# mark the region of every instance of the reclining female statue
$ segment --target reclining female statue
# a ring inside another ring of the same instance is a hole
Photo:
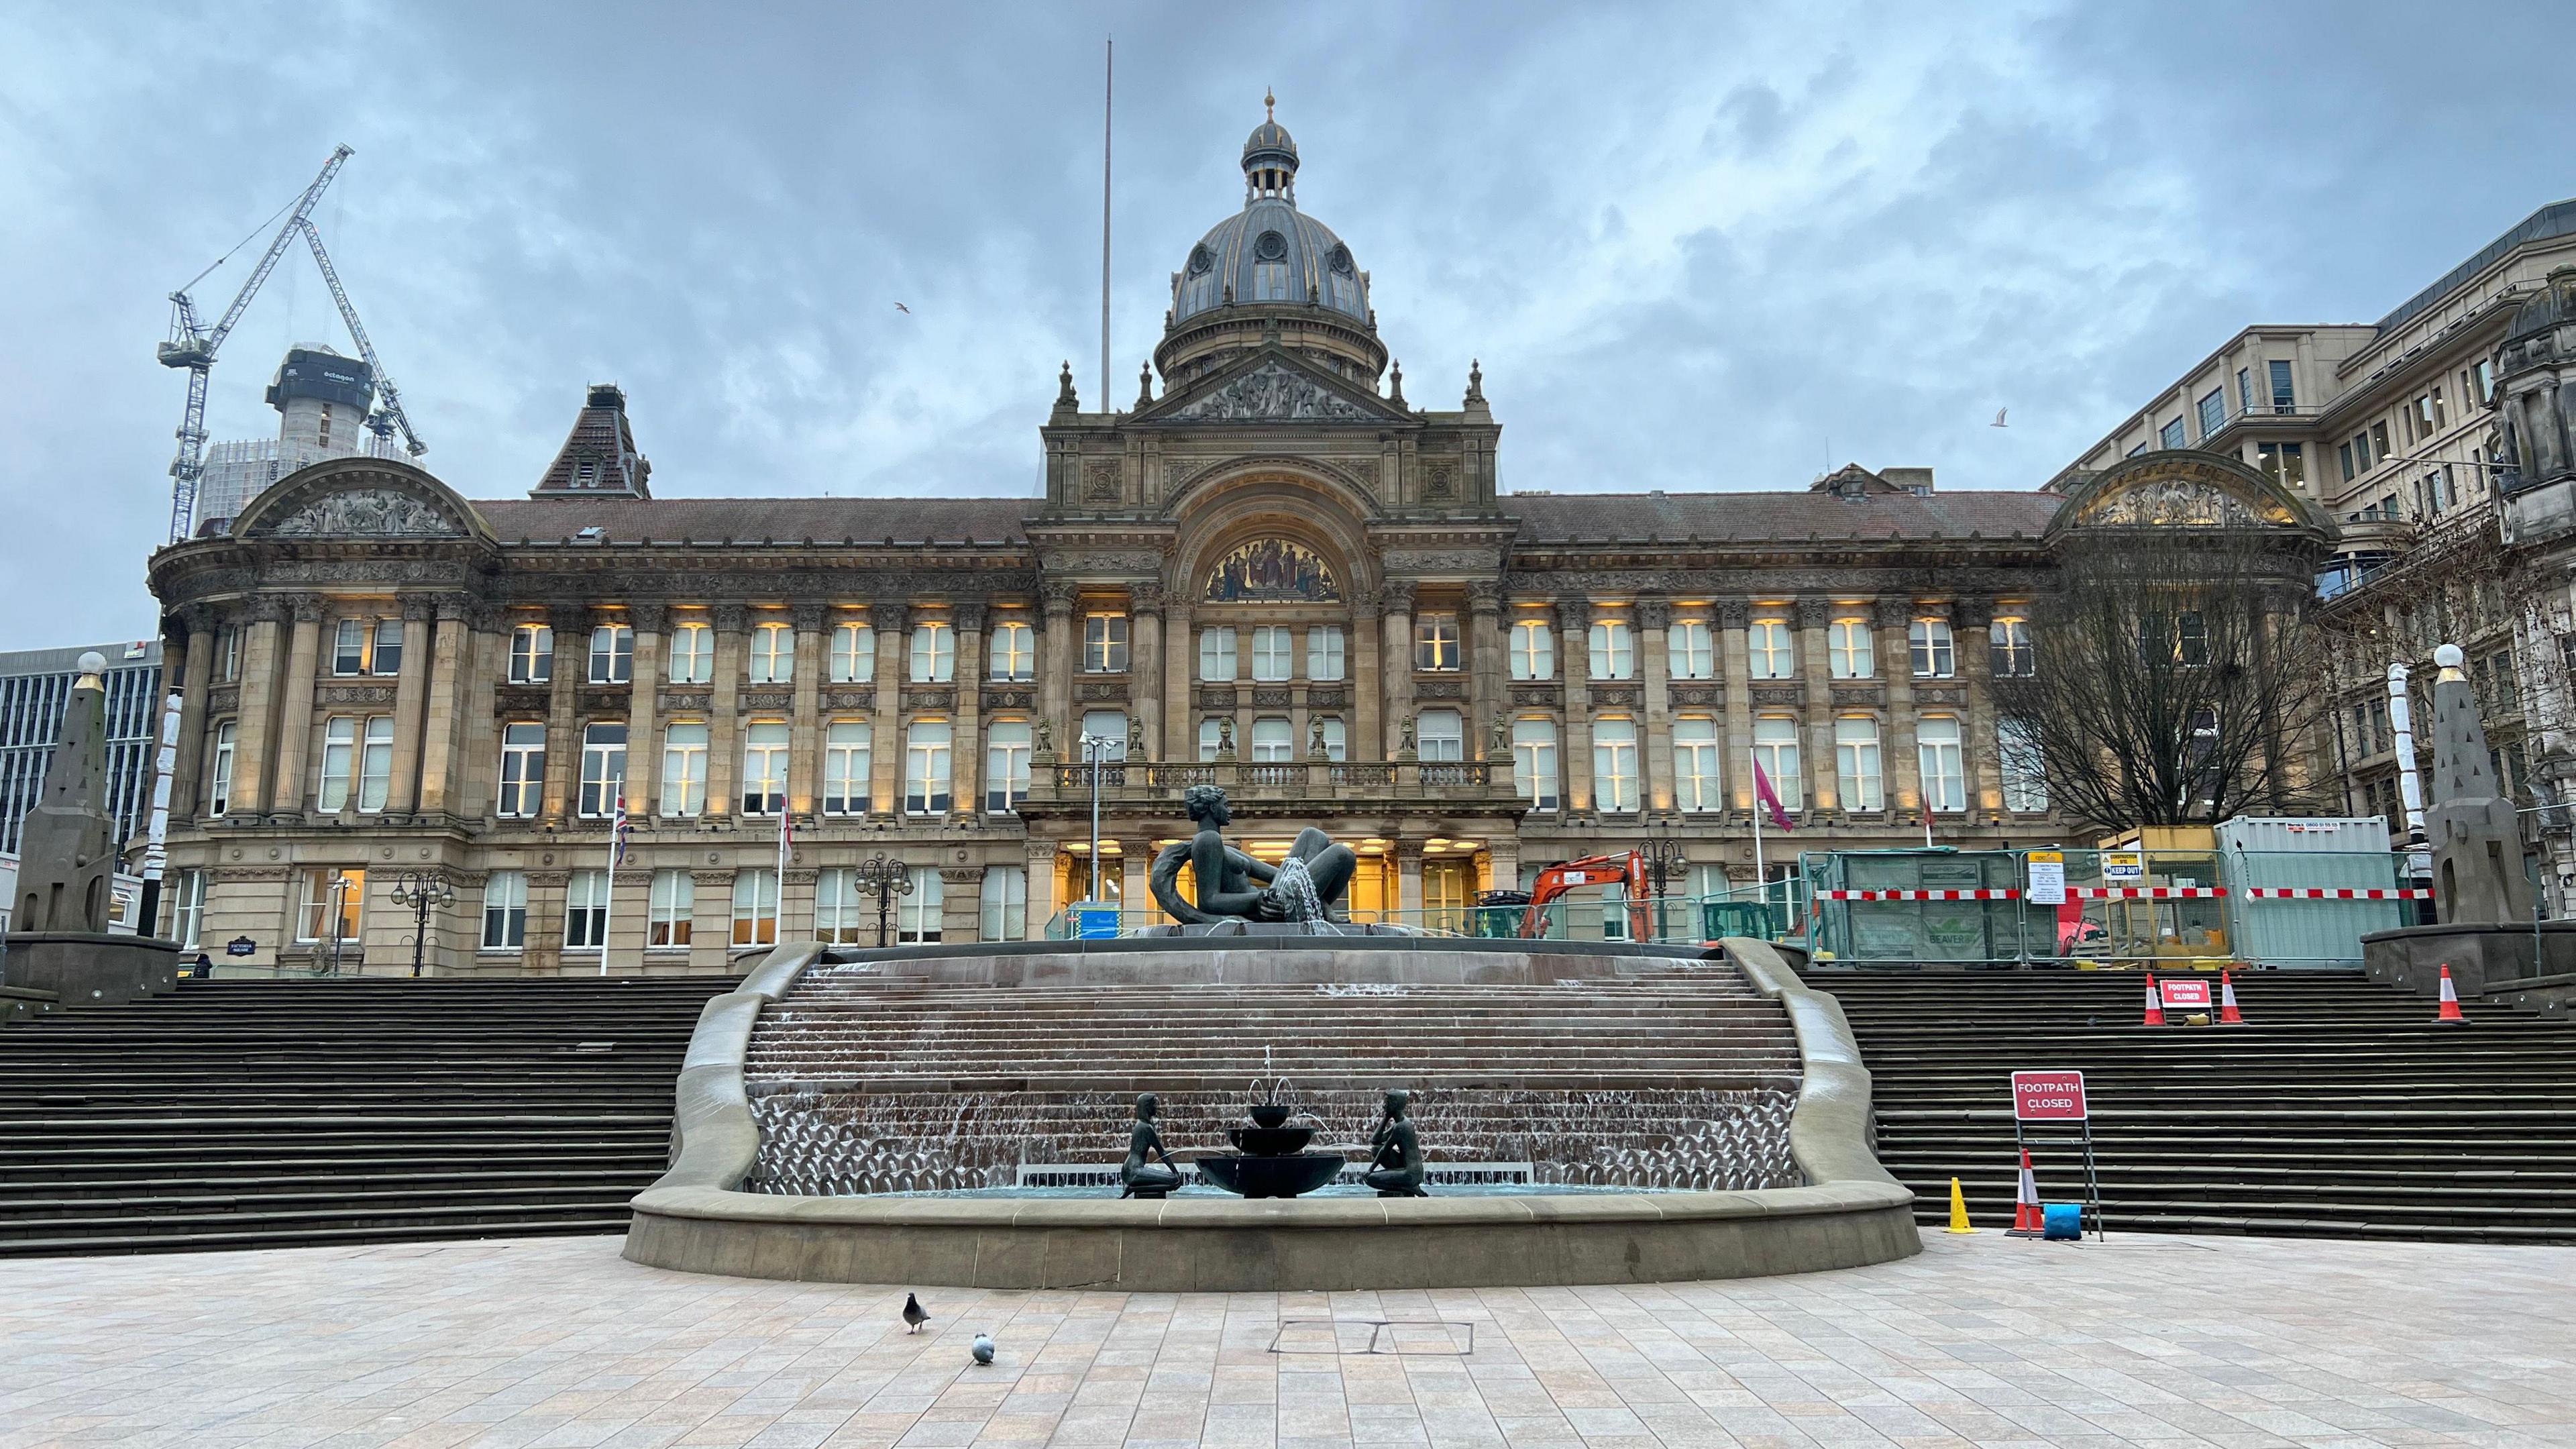
[[[1165,848],[1152,865],[1148,884],[1157,903],[1175,919],[1188,924],[1210,924],[1231,919],[1276,922],[1332,919],[1357,868],[1357,854],[1312,826],[1300,831],[1281,866],[1274,868],[1227,844],[1220,831],[1232,821],[1227,798],[1221,787],[1196,784],[1183,793],[1184,808],[1199,827],[1192,839]],[[1196,885],[1196,904],[1181,898],[1177,877],[1182,863],[1191,865]]]

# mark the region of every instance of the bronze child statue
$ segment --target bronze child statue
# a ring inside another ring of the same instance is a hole
[[[1128,1153],[1119,1170],[1123,1198],[1160,1199],[1181,1186],[1182,1176],[1170,1159],[1155,1124],[1160,1102],[1155,1094],[1147,1093],[1137,1097]],[[1161,1166],[1150,1165],[1148,1155],[1161,1158]]]
[[[1426,1197],[1424,1159],[1417,1127],[1408,1115],[1411,1095],[1407,1090],[1392,1090],[1385,1095],[1382,1119],[1373,1137],[1371,1169],[1362,1180],[1382,1197]]]

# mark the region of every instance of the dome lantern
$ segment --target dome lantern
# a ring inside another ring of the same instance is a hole
[[[1244,146],[1241,162],[1247,180],[1246,206],[1265,198],[1276,198],[1294,206],[1294,178],[1299,162],[1293,137],[1275,121],[1275,95],[1265,90],[1265,121],[1253,129]]]

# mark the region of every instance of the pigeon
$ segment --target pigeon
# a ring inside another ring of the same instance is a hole
[[[979,1365],[991,1365],[994,1361],[996,1349],[994,1341],[987,1332],[978,1332],[973,1339],[970,1346],[973,1361]]]
[[[928,1321],[930,1316],[920,1305],[915,1295],[908,1291],[906,1302],[902,1310],[902,1317],[909,1326],[907,1332],[916,1334],[922,1325]]]
[[[897,309],[907,315],[911,315],[911,310],[907,305],[899,301],[893,303]]]
[[[2004,428],[2008,426],[2006,419],[2007,408],[1998,409],[1996,417],[1990,425],[1997,428]]]

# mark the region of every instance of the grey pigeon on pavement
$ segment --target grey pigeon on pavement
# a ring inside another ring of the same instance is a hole
[[[979,1365],[990,1365],[994,1360],[996,1351],[994,1342],[988,1333],[978,1332],[972,1340],[971,1351],[974,1361]]]
[[[920,1305],[915,1295],[909,1292],[901,1316],[909,1326],[907,1333],[917,1333],[930,1316]]]

